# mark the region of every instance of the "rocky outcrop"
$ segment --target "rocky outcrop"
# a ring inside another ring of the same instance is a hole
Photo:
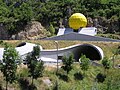
[[[24,30],[15,35],[12,35],[12,39],[20,40],[27,39],[25,40],[30,40],[41,39],[47,37],[49,34],[49,32],[41,25],[42,24],[36,21],[33,21],[31,22],[27,25],[26,26]]]
[[[9,35],[7,31],[3,25],[4,24],[0,24],[0,40],[8,40],[10,36]]]
[[[118,18],[114,16],[109,19],[104,18],[106,17],[97,17],[93,19],[89,17],[88,20],[88,26],[93,26],[97,28],[99,33],[113,33],[120,32],[120,23]]]

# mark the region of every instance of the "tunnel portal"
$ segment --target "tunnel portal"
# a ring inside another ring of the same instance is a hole
[[[91,60],[101,60],[102,58],[101,52],[94,46],[89,44],[85,44],[78,46],[73,52],[75,60],[78,61],[82,54],[85,55],[87,55],[85,56]]]

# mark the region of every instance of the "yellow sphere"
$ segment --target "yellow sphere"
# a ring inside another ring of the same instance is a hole
[[[86,27],[87,23],[87,19],[86,18],[83,14],[79,13],[74,13],[69,19],[69,26],[74,29],[78,29],[82,27]]]

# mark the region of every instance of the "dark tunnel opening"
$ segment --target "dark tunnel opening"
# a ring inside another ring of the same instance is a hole
[[[82,54],[85,55],[87,55],[85,56],[91,60],[101,60],[101,56],[99,51],[98,51],[94,46],[90,45],[85,44],[87,45],[82,45],[80,46],[73,52],[75,60],[78,61],[79,61],[79,57],[80,58]]]

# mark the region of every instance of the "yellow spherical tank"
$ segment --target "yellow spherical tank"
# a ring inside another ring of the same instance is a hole
[[[75,13],[72,15],[71,16],[69,19],[69,24],[70,28],[72,28],[76,30],[77,29],[81,28],[82,27],[86,27],[87,23],[87,19],[86,18],[83,14],[79,13]]]

